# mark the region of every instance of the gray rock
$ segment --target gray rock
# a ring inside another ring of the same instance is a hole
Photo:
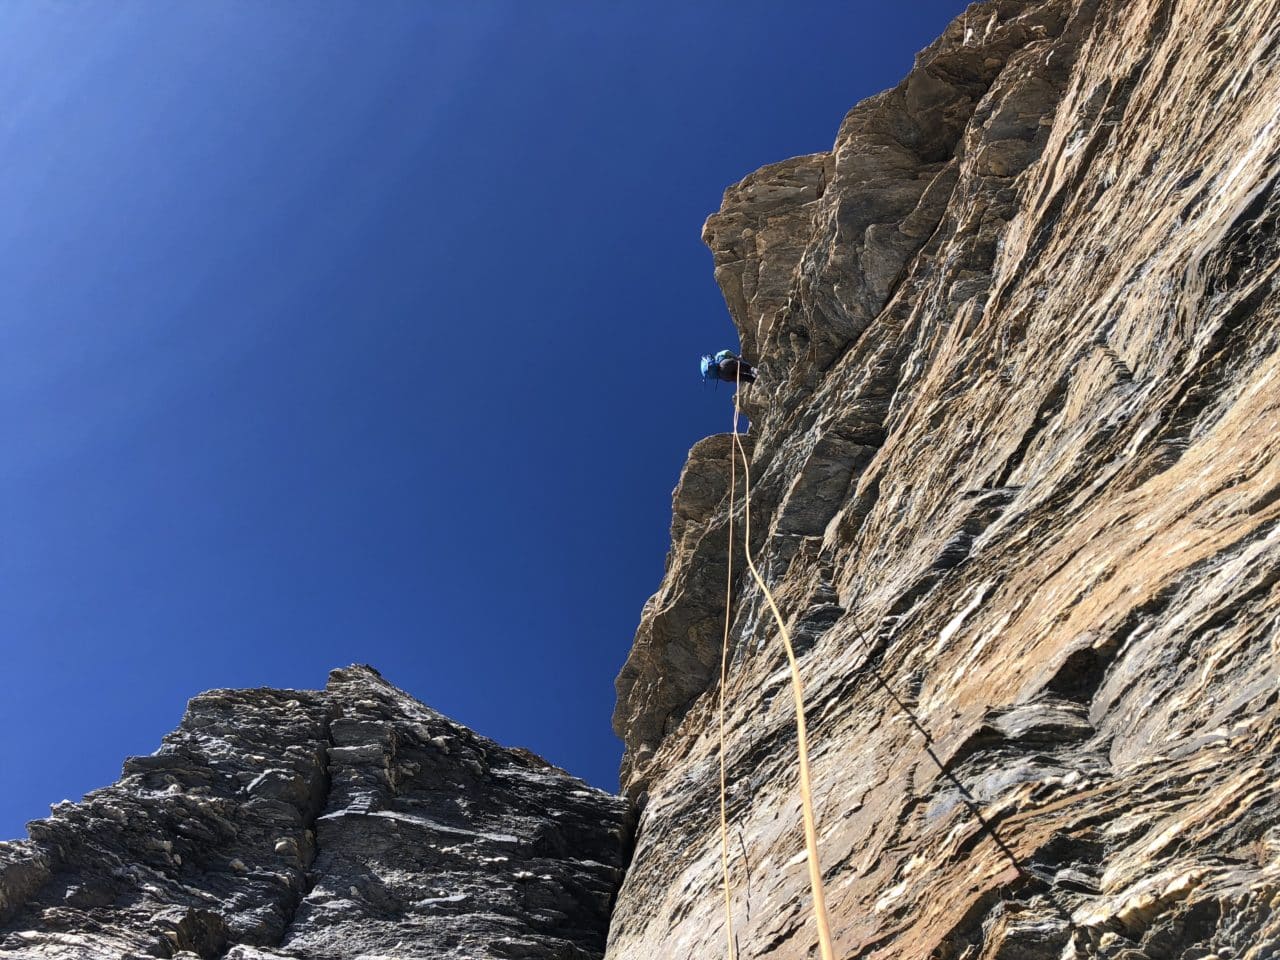
[[[193,699],[180,726],[153,756],[129,759],[120,781],[29,825],[31,840],[0,845],[0,957],[90,959],[109,957],[351,958],[588,958],[602,955],[610,904],[620,881],[629,836],[626,803],[588,786],[527,752],[500,747],[418,703],[365,666],[333,671],[325,691],[216,690]]]

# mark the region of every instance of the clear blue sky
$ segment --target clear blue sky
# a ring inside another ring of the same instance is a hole
[[[613,689],[643,603],[662,577],[671,492],[688,446],[729,423],[729,394],[700,384],[697,356],[735,342],[699,231],[726,186],[764,163],[828,148],[846,108],[898,80],[962,2],[652,2],[421,0],[410,2],[9,2],[0,14],[0,570],[0,837],[16,837],[52,803],[115,780],[125,755],[152,752],[194,694],[213,686],[323,686],[328,668],[363,661],[438,709],[505,743],[526,745],[596,784],[615,789],[620,746],[609,729]]]

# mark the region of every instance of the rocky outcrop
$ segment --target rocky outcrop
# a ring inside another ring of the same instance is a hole
[[[703,231],[746,355],[763,373],[742,398],[751,420],[754,552],[803,652],[822,862],[839,958],[1255,958],[1280,954],[1280,241],[1280,2],[1260,0],[993,0],[972,5],[918,61],[901,85],[852,109],[829,152],[770,165],[731,188]],[[719,860],[717,702],[728,539],[727,442],[722,436],[696,446],[675,496],[672,553],[619,680],[615,727],[627,743],[622,786],[643,805],[635,854],[610,927],[610,959],[725,955]],[[761,597],[735,560],[727,728],[732,905],[740,956],[780,959],[816,956],[796,791],[795,737],[784,661]]]
[[[309,958],[549,958],[579,960],[601,956],[611,900],[621,879],[627,836],[626,805],[524,751],[502,748],[422,705],[364,666],[333,671],[325,691],[218,690],[193,698],[181,724],[154,755],[128,759],[120,781],[29,825],[30,840],[0,846],[0,957],[94,960],[111,957]]]

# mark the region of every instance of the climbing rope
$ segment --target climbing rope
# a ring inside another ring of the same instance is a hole
[[[721,852],[722,882],[725,904],[725,921],[728,960],[736,960],[736,946],[733,928],[732,905],[728,855],[728,833],[726,773],[725,702],[727,684],[729,639],[732,616],[734,510],[736,498],[736,460],[732,447],[730,451],[731,475],[728,521],[728,552],[724,622],[719,693],[719,751]],[[732,433],[737,434],[739,413],[736,395],[734,401]]]
[[[819,860],[813,805],[805,719],[803,686],[790,634],[772,594],[751,557],[750,486],[750,464],[738,430],[740,412],[738,402],[741,384],[739,364],[734,398],[733,445],[742,459],[744,478],[744,554],[747,565],[776,622],[789,665],[796,721],[802,815],[809,876],[820,948],[821,960],[835,960]],[[722,656],[720,705],[720,742],[721,776],[720,789],[722,860],[730,960],[734,960],[727,853],[727,831],[724,747],[724,705],[728,647],[729,612],[726,608],[725,635]],[[736,467],[731,466],[730,530],[729,554],[732,565],[732,540],[733,504],[736,482]]]

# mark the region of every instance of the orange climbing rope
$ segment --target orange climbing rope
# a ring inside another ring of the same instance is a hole
[[[803,686],[790,634],[772,594],[752,559],[750,547],[750,464],[738,430],[739,418],[738,394],[736,390],[734,398],[733,444],[742,459],[744,478],[744,554],[747,565],[776,622],[789,665],[796,719],[800,787],[803,825],[811,890],[813,898],[821,960],[835,960],[820,865],[813,806],[805,717]],[[727,829],[724,758],[724,702],[727,667],[729,610],[726,608],[726,624],[722,661],[720,707],[721,807],[722,860],[730,960],[734,960],[727,853]],[[732,515],[736,468],[731,468],[730,530],[729,555],[732,564]],[[736,386],[741,389],[740,366]]]

